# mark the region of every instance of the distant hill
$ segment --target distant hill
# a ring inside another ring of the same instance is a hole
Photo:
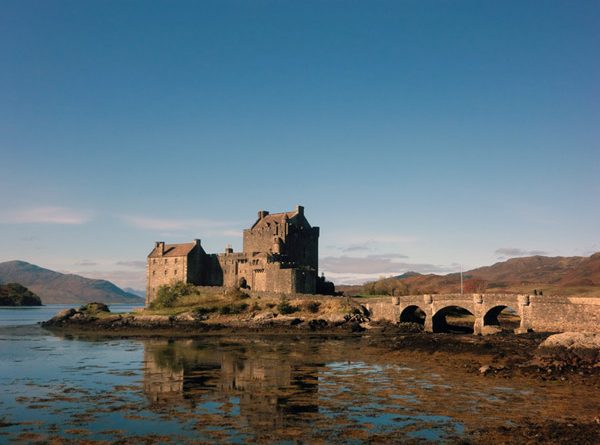
[[[136,295],[140,297],[145,299],[146,293],[146,291],[144,290],[135,289],[130,287],[125,287],[127,288],[123,288],[124,291],[131,294]]]
[[[64,303],[73,304],[85,303],[94,301],[108,303],[121,303],[138,304],[144,301],[138,296],[126,292],[107,280],[91,279],[73,274],[64,274],[37,266],[23,261],[0,262],[0,282],[9,283],[18,283],[26,287],[39,296],[44,304]]]
[[[408,278],[416,276],[421,276],[422,274],[413,271],[409,271],[407,272],[402,274],[395,277],[393,278],[401,279]]]
[[[514,258],[491,265],[470,270],[463,273],[465,292],[494,292],[527,293],[537,290],[542,291],[546,294],[581,295],[600,295],[600,252],[588,257],[555,257],[537,256]],[[381,294],[396,294],[451,293],[460,291],[460,273],[442,275],[408,272],[399,276],[387,278],[349,289],[354,294],[364,293]]]
[[[36,295],[24,286],[16,283],[9,283],[7,284],[0,284],[0,306],[41,306],[42,304],[40,297]]]

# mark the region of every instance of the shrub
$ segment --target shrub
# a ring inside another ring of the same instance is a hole
[[[198,308],[197,308],[193,311],[195,314],[200,316],[205,315],[216,312],[219,309],[215,307],[200,307]]]
[[[195,288],[192,284],[186,283],[180,281],[172,285],[163,285],[158,288],[156,299],[149,305],[153,309],[171,308],[175,306],[178,299],[191,294],[195,292]]]
[[[306,306],[307,310],[312,313],[317,313],[319,312],[321,303],[317,301],[310,301]]]
[[[249,305],[246,303],[242,303],[238,304],[232,304],[220,307],[218,312],[222,315],[238,314],[244,312],[248,309]]]
[[[285,315],[294,313],[300,310],[300,308],[296,306],[291,305],[287,300],[285,297],[282,297],[279,304],[277,305],[277,309],[279,313]]]
[[[229,288],[224,291],[224,296],[229,298],[233,300],[239,300],[246,299],[250,297],[251,296],[237,288]]]

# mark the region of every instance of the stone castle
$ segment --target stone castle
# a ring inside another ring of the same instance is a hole
[[[320,292],[320,287],[325,286],[324,278],[318,278],[318,249],[319,227],[311,227],[304,214],[304,207],[298,206],[295,211],[271,214],[267,211],[259,211],[257,220],[251,228],[243,230],[243,252],[235,252],[229,247],[221,254],[208,254],[204,250],[199,239],[183,244],[167,244],[158,241],[148,256],[147,267],[146,305],[150,303],[155,297],[159,287],[181,281],[197,285],[235,287],[254,290],[289,294],[296,293],[314,294]]]

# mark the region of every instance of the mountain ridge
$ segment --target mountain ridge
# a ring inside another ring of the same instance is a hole
[[[39,296],[44,304],[67,303],[86,303],[94,301],[109,303],[123,303],[136,304],[144,302],[141,298],[125,291],[108,280],[87,278],[76,274],[65,274],[48,269],[20,260],[14,260],[0,263],[0,282],[6,283],[11,282],[18,283],[26,287]]]
[[[538,255],[508,259],[504,261],[499,261],[489,266],[482,266],[463,272],[464,291],[468,293],[486,292],[531,293],[537,290],[546,293],[569,295],[600,295],[600,251],[588,257],[582,256],[557,256],[553,257]],[[451,293],[460,292],[460,273],[452,273],[444,275],[414,273],[409,272],[393,277],[385,278],[358,286],[337,286],[352,294],[395,294],[399,295],[435,293]]]

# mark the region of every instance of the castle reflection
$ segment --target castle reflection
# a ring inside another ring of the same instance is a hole
[[[231,400],[237,401],[240,415],[256,433],[305,423],[311,419],[310,413],[318,413],[319,372],[325,365],[321,363],[312,363],[307,359],[312,353],[310,344],[306,348],[278,343],[255,341],[229,343],[222,341],[208,342],[188,340],[145,342],[145,359],[144,390],[153,410],[177,406],[190,410],[207,401],[231,404]]]
[[[530,417],[560,419],[576,413],[580,416],[597,416],[597,390],[565,385],[549,385],[530,379],[513,378],[506,382],[484,377],[447,364],[447,356],[421,353],[400,354],[372,345],[369,339],[269,338],[254,337],[230,339],[219,337],[207,337],[200,340],[145,341],[144,391],[151,410],[172,420],[178,420],[187,431],[192,430],[199,440],[219,442],[245,442],[304,441],[309,443],[352,442],[376,434],[378,442],[403,443],[425,437],[434,441],[461,437],[465,431],[485,429],[522,421]]]

